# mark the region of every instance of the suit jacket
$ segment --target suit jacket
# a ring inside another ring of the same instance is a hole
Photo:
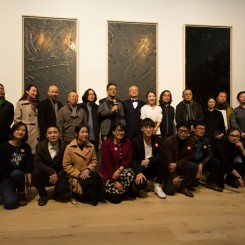
[[[143,166],[141,166],[141,161],[145,159],[146,159],[145,154],[145,150],[144,145],[143,136],[144,135],[140,134],[132,140],[133,153],[133,157],[132,164],[134,171],[136,175],[142,172],[145,167]],[[160,161],[163,161],[164,154],[162,140],[156,135],[152,135],[151,139],[152,153],[153,156],[149,158],[149,166],[152,165],[154,165]]]
[[[192,160],[194,155],[194,146],[195,142],[194,142],[193,138],[188,137],[185,141],[185,143],[184,147],[180,153],[179,149],[177,135],[172,135],[174,136],[171,136],[166,139],[165,140],[163,144],[164,150],[164,156],[167,161],[168,165],[171,163],[176,163],[177,166],[175,172],[171,173],[172,177],[178,176],[177,171],[178,173],[178,169],[182,169],[180,168],[185,165],[185,163]]]
[[[58,180],[65,176],[65,172],[64,172],[62,164],[65,147],[65,145],[63,141],[59,140],[58,144],[59,148],[56,156],[52,159],[49,152],[48,145],[48,141],[49,140],[45,139],[44,140],[38,143],[36,149],[36,151],[34,159],[34,166],[35,168],[40,170],[47,174],[49,176],[55,173],[55,171],[58,176]]]
[[[141,113],[141,109],[145,104],[145,102],[140,100],[138,100],[138,104],[136,108],[134,108],[131,99],[129,99],[122,102],[124,111],[124,115],[126,126],[126,133],[128,138],[132,139],[141,133],[140,125],[141,121],[140,117]]]
[[[99,101],[99,105],[98,112],[100,122],[101,134],[102,135],[108,135],[111,133],[110,130],[112,125],[111,125],[113,117],[115,116],[115,121],[119,121],[125,125],[124,114],[122,103],[117,99],[118,105],[118,111],[114,112],[111,111],[111,108],[108,107],[107,100],[109,99],[105,98]]]
[[[46,136],[46,131],[48,127],[52,125],[56,125],[56,117],[53,105],[50,98],[48,98],[44,100],[40,102],[40,103],[38,106],[38,122],[40,133],[40,138],[41,140],[45,138]],[[61,102],[57,101],[58,106],[58,110],[63,106]]]

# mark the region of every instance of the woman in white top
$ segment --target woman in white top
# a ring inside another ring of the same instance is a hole
[[[156,105],[156,95],[154,92],[150,91],[146,93],[147,103],[147,104],[142,107],[141,110],[141,120],[148,118],[152,119],[155,123],[154,134],[159,135],[161,135],[161,132],[159,127],[161,123],[162,119],[162,111],[161,107]]]

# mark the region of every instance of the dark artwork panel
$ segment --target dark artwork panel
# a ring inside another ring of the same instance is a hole
[[[139,23],[117,22],[108,22],[108,82],[117,82],[118,88],[117,97],[122,100],[128,99],[128,88],[132,85],[138,86],[140,93],[140,99],[145,100],[145,96],[147,91],[151,90],[155,92],[156,90],[156,31],[157,25],[148,23]]]
[[[206,107],[208,98],[212,96],[216,97],[218,91],[223,90],[227,91],[229,96],[230,92],[230,27],[219,27],[197,26],[185,26],[185,62],[186,60],[185,69],[185,76],[186,88],[192,89],[194,97],[194,99],[202,104],[202,106]]]
[[[34,84],[38,87],[40,94],[40,100],[46,99],[48,87],[53,84],[59,88],[59,99],[64,105],[67,101],[67,94],[71,89],[76,89],[77,67],[77,29],[76,20],[72,19],[45,18],[41,17],[30,17],[24,16],[23,18],[24,64],[24,87],[30,84]]]

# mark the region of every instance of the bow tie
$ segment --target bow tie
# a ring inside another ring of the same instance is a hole
[[[138,99],[132,100],[134,99],[130,100],[133,102],[131,103],[138,102]]]

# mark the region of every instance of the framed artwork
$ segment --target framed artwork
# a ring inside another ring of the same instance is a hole
[[[193,92],[194,99],[200,103],[205,107],[207,107],[207,101],[209,97],[216,97],[217,93],[222,90],[227,91],[228,95],[230,94],[231,54],[231,27],[209,26],[204,26],[186,25],[185,28],[185,87],[190,88]]]
[[[146,92],[150,90],[156,92],[156,67],[157,45],[156,41],[157,39],[157,23],[140,23],[126,22],[108,21],[108,82],[115,82],[118,86],[118,91],[117,96],[119,99],[124,100],[128,98],[128,88],[132,85],[138,86],[140,93],[140,99],[146,100],[145,99]]]
[[[67,101],[67,93],[71,90],[76,89],[77,73],[77,19],[52,18],[46,17],[22,16],[23,26],[23,74],[24,88],[30,84],[34,84],[38,87],[40,94],[40,100],[46,99],[48,87],[53,84],[59,88],[59,99],[64,105]]]

